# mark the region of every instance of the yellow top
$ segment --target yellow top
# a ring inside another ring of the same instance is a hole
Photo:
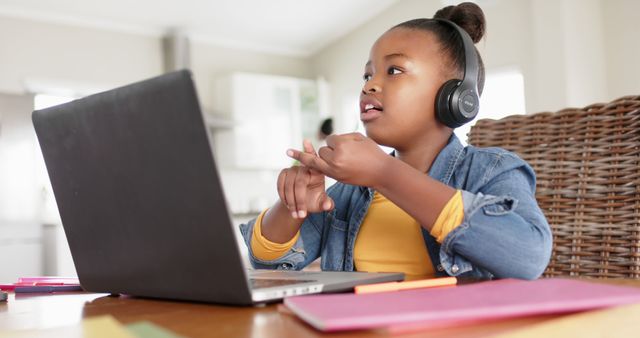
[[[422,236],[420,224],[403,210],[379,193],[375,191],[373,200],[359,230],[355,243],[354,254],[355,267],[357,271],[380,272],[404,272],[407,279],[429,278],[435,275],[434,268],[429,256]],[[430,233],[440,244],[449,232],[462,223],[464,215],[461,191],[457,191],[447,203],[439,215]],[[266,210],[257,218],[252,236],[251,246],[254,256],[263,260],[274,260],[285,254],[295,243],[299,236],[299,231],[289,242],[281,244],[268,241],[261,233],[261,222]]]

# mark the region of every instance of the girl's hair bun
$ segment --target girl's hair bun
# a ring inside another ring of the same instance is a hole
[[[448,6],[441,9],[435,13],[434,18],[446,19],[455,23],[467,32],[473,41],[475,43],[479,42],[485,34],[486,24],[484,14],[481,8],[474,3],[469,2],[465,2],[454,6]]]

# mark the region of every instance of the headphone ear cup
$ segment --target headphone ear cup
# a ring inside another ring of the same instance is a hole
[[[461,81],[457,80],[449,80],[442,85],[437,94],[435,102],[435,113],[438,120],[445,125],[451,128],[454,128],[458,126],[457,122],[454,115],[453,107],[451,107],[451,98],[455,91],[458,87]]]

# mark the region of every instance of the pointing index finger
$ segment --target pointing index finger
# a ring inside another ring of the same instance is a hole
[[[314,153],[314,154],[307,153],[292,149],[287,150],[287,155],[292,158],[297,160],[301,163],[308,167],[316,170],[328,176],[331,176],[332,170],[328,163]]]

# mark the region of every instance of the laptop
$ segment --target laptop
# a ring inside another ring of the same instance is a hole
[[[400,273],[331,272],[252,270],[244,267],[235,228],[232,223],[190,72],[185,70],[167,74],[57,106],[33,112],[32,117],[80,283],[86,291],[157,298],[241,305],[275,301],[287,296],[349,290],[356,285],[401,280],[405,277]]]

